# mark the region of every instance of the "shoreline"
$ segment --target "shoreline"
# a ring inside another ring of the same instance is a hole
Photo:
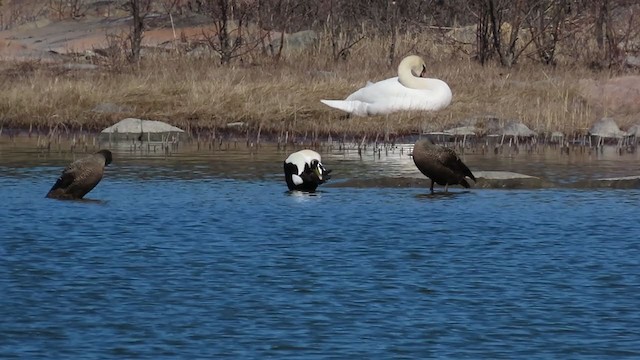
[[[194,136],[186,135],[184,138],[170,141],[108,140],[106,134],[87,131],[73,131],[44,134],[39,132],[16,129],[0,129],[0,146],[13,144],[46,152],[71,153],[86,152],[100,148],[107,148],[123,152],[158,153],[162,152],[166,155],[183,152],[201,152],[235,150],[241,149],[256,150],[260,149],[282,151],[294,149],[311,148],[322,151],[355,151],[360,157],[369,155],[380,158],[396,151],[408,155],[417,139],[428,136],[433,138],[437,144],[453,148],[460,156],[471,155],[516,157],[529,155],[554,154],[567,157],[580,156],[602,156],[612,159],[617,159],[629,156],[637,158],[639,140],[633,136],[598,140],[592,140],[598,136],[589,135],[558,141],[552,137],[482,136],[465,136],[427,133],[398,136],[391,139],[348,136],[340,138],[327,137],[291,136],[285,139],[278,134],[257,134],[233,131],[227,132],[216,131],[203,136]]]
[[[214,144],[188,140],[167,147],[161,144],[119,142],[110,144],[99,141],[99,136],[87,134],[53,139],[51,144],[34,134],[30,137],[24,134],[10,137],[5,134],[0,136],[0,155],[9,156],[4,158],[5,165],[30,163],[39,159],[50,159],[63,164],[71,159],[106,148],[111,150],[125,163],[134,159],[147,159],[151,161],[212,161],[236,167],[251,161],[268,162],[273,170],[280,169],[279,165],[288,154],[303,148],[311,148],[321,153],[324,161],[343,175],[326,184],[325,188],[428,188],[430,182],[414,168],[410,155],[414,142],[382,143],[325,143],[313,144],[300,142],[283,145],[273,142],[249,143],[242,139],[218,141]],[[524,146],[504,145],[499,151],[468,145],[464,149],[458,144],[450,144],[472,169],[479,181],[471,186],[478,189],[640,189],[640,174],[633,171],[640,160],[639,152],[621,152],[615,145],[607,145],[597,148],[578,145],[570,147],[568,152],[558,145],[538,144],[528,147]],[[365,173],[350,173],[351,166],[363,167],[367,169]]]

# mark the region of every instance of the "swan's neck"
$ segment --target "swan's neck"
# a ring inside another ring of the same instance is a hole
[[[408,88],[415,89],[437,90],[442,87],[442,81],[438,79],[417,77],[410,72],[409,73],[399,74],[398,81],[404,86]]]

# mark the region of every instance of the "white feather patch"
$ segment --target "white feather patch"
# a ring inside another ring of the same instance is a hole
[[[293,174],[292,177],[293,182],[295,185],[299,185],[303,184],[303,180],[300,176]]]
[[[297,174],[300,175],[304,170],[306,164],[310,164],[313,160],[317,160],[321,163],[321,158],[319,154],[312,150],[306,149],[291,154],[284,162],[295,164],[298,170]]]

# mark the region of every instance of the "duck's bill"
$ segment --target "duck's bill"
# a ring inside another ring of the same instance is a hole
[[[323,182],[329,180],[331,177],[330,172],[332,171],[330,170],[322,169],[318,167],[314,171],[319,180]]]

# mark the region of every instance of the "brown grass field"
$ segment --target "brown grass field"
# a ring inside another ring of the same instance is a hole
[[[540,134],[558,131],[568,134],[584,133],[594,121],[605,115],[615,115],[620,127],[632,124],[635,114],[608,113],[606,109],[592,109],[578,93],[578,79],[605,79],[616,75],[607,70],[596,72],[583,65],[564,62],[555,67],[541,65],[526,60],[511,69],[489,64],[484,66],[430,37],[418,40],[409,37],[400,39],[397,59],[392,66],[386,62],[386,41],[367,39],[353,48],[347,60],[333,61],[326,41],[310,51],[289,55],[277,62],[268,57],[259,55],[247,56],[229,66],[220,66],[215,58],[196,59],[176,54],[148,57],[136,66],[102,67],[98,70],[69,70],[58,64],[35,61],[0,61],[0,119],[3,128],[30,130],[46,134],[54,128],[68,131],[98,131],[126,117],[134,117],[165,121],[195,134],[227,132],[226,123],[245,122],[243,132],[275,137],[286,133],[290,136],[343,137],[392,138],[396,136],[443,130],[467,118],[479,115],[494,115],[503,119],[518,119]],[[419,54],[426,60],[431,76],[442,79],[449,84],[453,92],[452,105],[438,112],[410,112],[367,118],[349,117],[320,103],[319,99],[341,99],[365,84],[367,80],[376,81],[396,75],[396,67],[401,57],[411,53]],[[100,113],[91,111],[97,104],[112,103],[128,108],[127,112],[116,114]]]

